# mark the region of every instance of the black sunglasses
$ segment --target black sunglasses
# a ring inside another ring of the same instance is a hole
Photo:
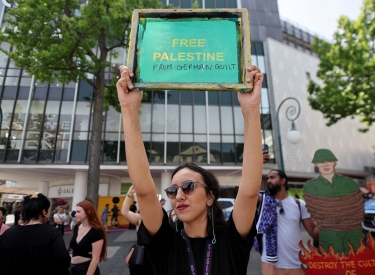
[[[163,190],[165,191],[168,198],[171,199],[175,199],[177,195],[179,187],[181,189],[185,195],[190,195],[195,189],[196,183],[198,183],[204,186],[205,187],[207,187],[207,185],[196,180],[195,181],[191,180],[187,180],[182,183],[181,186],[172,185],[165,189]]]
[[[285,212],[283,208],[282,204],[279,200],[279,202],[277,202],[277,206],[280,207],[279,213],[282,214],[286,213]]]

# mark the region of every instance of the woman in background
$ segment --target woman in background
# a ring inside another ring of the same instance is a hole
[[[130,210],[130,208],[131,204],[130,204],[135,192],[133,186],[131,186],[128,191],[125,199],[122,206],[121,212],[122,214],[125,218],[130,223],[134,225],[137,231],[141,223],[141,215]]]
[[[1,274],[30,274],[47,275],[54,274],[69,275],[69,268],[70,258],[63,239],[59,231],[55,228],[45,224],[50,215],[50,203],[46,196],[40,194],[30,195],[24,198],[22,213],[22,225],[13,227],[6,231],[0,238],[0,266]]]
[[[5,231],[5,230],[9,229],[9,225],[8,227],[3,221],[4,217],[6,221],[6,209],[4,207],[0,207],[0,235],[2,235]]]
[[[99,261],[106,261],[106,233],[103,225],[100,221],[94,206],[91,201],[85,200],[77,204],[76,209],[76,214],[75,216],[77,224],[74,228],[72,238],[70,242],[70,247],[73,252],[71,263],[70,271],[72,275],[99,275],[100,271],[98,265]]]

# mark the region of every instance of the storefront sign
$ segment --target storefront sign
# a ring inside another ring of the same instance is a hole
[[[134,82],[135,87],[145,90],[183,89],[190,90],[241,90],[246,91],[252,88],[245,80],[245,68],[251,64],[249,23],[246,9],[233,9],[219,10],[214,11],[204,10],[135,10],[133,14],[132,29],[128,59],[128,67],[135,73]]]
[[[69,197],[73,197],[74,190],[74,186],[72,185],[69,185],[65,186],[55,186],[49,187],[48,196],[50,198]]]

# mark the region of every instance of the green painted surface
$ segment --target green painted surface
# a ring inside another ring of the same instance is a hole
[[[239,18],[217,19],[203,20],[199,18],[178,19],[174,20],[168,19],[144,18],[140,20],[138,29],[137,56],[137,67],[136,72],[137,82],[160,82],[205,83],[220,83],[231,84],[240,83],[240,73],[242,64],[240,62],[239,35]]]

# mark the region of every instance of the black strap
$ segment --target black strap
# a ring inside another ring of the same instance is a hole
[[[206,248],[203,273],[202,274],[206,275],[210,275],[211,273],[212,253],[212,240],[210,240],[207,236],[206,244]],[[185,239],[187,245],[187,249],[189,262],[190,270],[192,275],[196,275],[197,274],[196,267],[194,259],[194,257],[190,241],[184,229],[182,229],[181,232],[182,237]]]
[[[302,214],[301,207],[299,199],[295,198],[295,200],[299,208],[300,214],[300,224],[302,221]]]

